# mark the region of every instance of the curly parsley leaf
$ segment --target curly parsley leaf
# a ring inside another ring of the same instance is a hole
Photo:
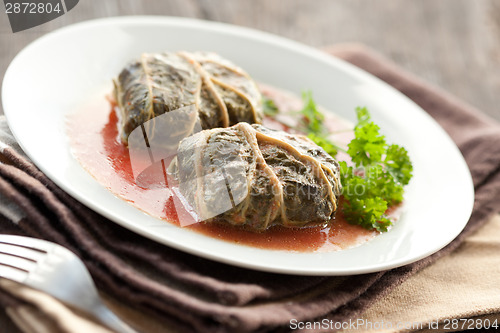
[[[385,137],[379,133],[379,126],[370,121],[370,116],[366,108],[356,108],[358,122],[354,129],[355,138],[348,145],[349,148],[347,152],[351,157],[353,162],[357,165],[371,165],[369,164],[380,162],[382,157],[386,150],[386,144]]]
[[[366,198],[349,201],[344,202],[343,209],[344,214],[348,216],[358,224],[367,229],[375,229],[381,232],[385,232],[392,223],[384,214],[387,209],[387,202],[380,198],[376,197]]]
[[[404,185],[407,185],[412,177],[413,167],[409,158],[408,153],[405,148],[394,144],[393,144],[388,147],[386,152],[386,156],[384,162],[387,167],[389,171],[397,181]]]
[[[362,173],[358,168],[352,167],[348,167],[345,161],[339,162],[341,171],[341,180],[343,187],[343,194],[344,200],[342,208],[344,216],[348,222],[360,225],[367,229],[375,229],[379,231],[386,231],[391,224],[385,213],[391,202],[385,198],[393,192],[392,183],[387,182],[387,176],[378,164],[363,171],[367,173]]]

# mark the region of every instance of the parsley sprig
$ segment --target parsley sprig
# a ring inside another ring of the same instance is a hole
[[[381,232],[386,232],[393,223],[386,214],[388,208],[402,202],[405,187],[412,177],[412,164],[405,148],[395,144],[387,144],[385,136],[380,133],[380,127],[372,121],[369,111],[365,108],[356,107],[357,123],[354,128],[355,137],[348,145],[348,149],[344,150],[329,138],[330,134],[324,123],[325,118],[314,101],[311,92],[303,93],[304,107],[298,112],[302,117],[296,129],[304,133],[334,158],[340,150],[346,151],[351,158],[352,166],[345,161],[340,161],[341,182],[343,186],[343,213],[347,221],[352,224],[358,224],[368,229],[375,229]],[[264,109],[273,110],[264,113],[269,116],[275,116],[280,112],[272,100],[266,99],[272,102],[265,102]]]
[[[329,137],[331,134],[324,123],[325,117],[321,111],[318,108],[312,96],[312,92],[303,92],[302,97],[304,104],[303,108],[298,112],[302,116],[297,129],[302,133],[306,133],[308,138],[324,149],[326,152],[332,156],[336,156],[339,150],[346,151],[332,141]]]
[[[389,207],[402,202],[404,191],[404,186],[408,184],[412,176],[413,167],[405,148],[395,144],[387,144],[384,135],[380,134],[380,128],[372,121],[367,108],[356,108],[358,122],[354,129],[355,138],[349,143],[347,152],[355,166],[348,166],[346,161],[339,161],[344,200],[343,211],[348,222],[358,224],[368,229],[374,228],[379,231],[387,231],[392,224],[391,220],[387,217],[386,212]]]

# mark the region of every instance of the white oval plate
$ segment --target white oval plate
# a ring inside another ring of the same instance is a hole
[[[359,69],[310,47],[269,34],[235,26],[189,19],[150,16],[109,18],[72,25],[48,34],[34,42],[17,55],[6,72],[2,88],[3,106],[11,129],[24,150],[39,168],[65,191],[89,207],[121,225],[153,240],[199,256],[243,267],[273,272],[308,275],[342,275],[374,272],[408,264],[436,252],[454,239],[467,223],[472,210],[474,193],[470,173],[458,149],[441,127],[413,102],[386,84]],[[112,194],[93,179],[71,155],[65,124],[65,116],[111,91],[111,81],[128,61],[143,52],[152,52],[165,50],[214,51],[231,60],[246,70],[257,80],[298,94],[305,89],[312,90],[318,103],[343,117],[354,121],[354,107],[367,106],[389,140],[407,147],[414,164],[414,177],[407,189],[404,215],[392,230],[360,246],[343,251],[324,253],[303,253],[258,249],[214,239],[170,224],[147,215]]]

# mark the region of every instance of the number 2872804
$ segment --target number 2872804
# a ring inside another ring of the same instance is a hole
[[[59,13],[63,10],[59,2],[54,5],[51,3],[35,2],[11,3],[7,2],[5,4],[6,14],[40,14],[45,13],[49,14],[54,12]]]

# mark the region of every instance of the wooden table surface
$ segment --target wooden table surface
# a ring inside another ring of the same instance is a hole
[[[164,15],[192,17],[223,22],[255,28],[277,34],[317,47],[347,42],[361,42],[377,50],[403,67],[466,101],[494,117],[500,120],[500,0],[423,0],[419,1],[399,0],[370,1],[366,0],[146,0],[80,0],[79,4],[67,14],[41,26],[13,34],[11,30],[5,13],[0,13],[0,75],[2,79],[8,65],[15,55],[30,42],[48,32],[75,22],[96,18],[121,15]]]
[[[30,42],[50,31],[80,21],[103,17],[122,15],[159,15],[182,16],[225,22],[254,28],[280,35],[317,47],[347,42],[360,42],[372,47],[404,68],[448,91],[500,120],[500,0],[423,0],[419,1],[399,0],[370,1],[364,0],[160,0],[80,0],[79,4],[67,14],[41,26],[12,34],[5,12],[0,13],[0,75],[2,79],[9,63],[18,52]],[[8,332],[14,332],[12,326],[2,326]],[[0,314],[0,323],[5,322]]]

